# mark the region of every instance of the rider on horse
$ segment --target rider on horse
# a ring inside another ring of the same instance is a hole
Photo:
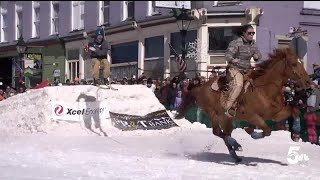
[[[231,91],[227,100],[225,108],[226,112],[224,113],[230,117],[235,116],[235,107],[233,107],[234,103],[242,90],[243,84],[243,75],[248,72],[251,67],[250,61],[252,57],[256,61],[261,60],[261,54],[257,47],[253,39],[254,33],[255,35],[254,28],[250,25],[246,25],[241,28],[239,35],[240,37],[230,42],[229,46],[226,51],[225,57],[228,63],[229,68],[228,73],[233,79],[233,83],[234,87],[231,88]]]

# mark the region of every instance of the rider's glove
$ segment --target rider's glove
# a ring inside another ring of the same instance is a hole
[[[97,50],[93,47],[88,48],[92,51],[96,51]]]
[[[254,54],[253,56],[254,60],[258,61],[257,60],[259,59],[259,55],[258,54]]]

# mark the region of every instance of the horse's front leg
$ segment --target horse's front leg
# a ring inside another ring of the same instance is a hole
[[[220,117],[218,118],[217,114],[213,111],[212,110],[209,114],[209,116],[212,122],[212,126],[213,134],[223,139],[228,149],[229,153],[231,156],[237,163],[242,161],[242,159],[236,154],[234,146],[236,141],[237,140],[233,139],[230,135],[226,135],[223,131],[222,133],[219,122],[219,119],[223,121],[224,119]]]
[[[287,106],[283,107],[281,111],[274,115],[276,116],[272,117],[272,120],[276,122],[278,122],[286,119],[290,116],[292,115],[294,117],[298,117],[299,115],[299,110],[296,108],[294,108],[290,106]]]
[[[253,113],[248,114],[242,119],[246,119],[246,121],[254,125],[262,130],[264,132],[249,132],[249,133],[253,139],[257,139],[264,138],[266,136],[270,136],[272,131],[270,127],[266,124],[263,118],[257,114]]]
[[[233,123],[233,118],[231,118],[223,114],[221,118],[222,121],[221,122],[223,130],[223,132],[226,136],[230,136],[230,138],[233,130],[233,126],[232,121]],[[229,140],[230,143],[235,151],[242,151],[242,146],[233,138]]]
[[[290,130],[290,127],[289,129],[291,133],[291,139],[296,142],[299,141],[300,133],[300,116],[299,118],[300,113],[299,109],[294,107],[288,106],[286,106],[278,113],[271,119],[276,122],[282,121],[286,119],[291,116],[294,118],[293,121],[293,125],[291,126],[295,127]]]

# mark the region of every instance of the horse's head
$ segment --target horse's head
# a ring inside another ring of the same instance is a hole
[[[302,88],[306,89],[311,87],[312,82],[310,78],[303,65],[303,63],[295,54],[290,48],[287,48],[283,49],[275,49],[273,54],[270,55],[271,59],[278,61],[278,62],[281,61],[280,65],[279,63],[273,65],[280,66],[281,66],[281,72],[283,76],[284,79],[289,79],[294,80],[297,84],[299,86]]]

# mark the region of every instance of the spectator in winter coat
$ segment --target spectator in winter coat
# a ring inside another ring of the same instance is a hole
[[[177,93],[177,95],[175,101],[174,110],[177,110],[181,104],[182,102],[182,92],[180,89]]]
[[[183,95],[187,93],[188,91],[189,81],[190,80],[186,79],[182,81],[181,86],[182,93]]]
[[[169,89],[168,98],[169,108],[170,110],[174,110],[174,106],[177,93],[178,89],[177,90],[177,85],[176,83],[172,83]]]
[[[5,92],[7,95],[8,97],[9,95],[12,90],[13,89],[9,86],[7,86]]]
[[[2,96],[5,100],[7,98],[7,94],[1,89],[0,90],[0,96]]]
[[[313,79],[311,80],[318,80],[318,83],[316,84],[320,85],[320,80],[319,82],[320,78],[320,65],[316,64],[313,64],[313,66],[314,74],[313,74],[309,76]]]
[[[315,92],[315,91],[310,89],[307,95],[308,95],[307,106],[308,104],[307,110],[307,114],[306,112],[305,116],[307,127],[308,141],[312,143],[317,143],[317,139],[316,126],[317,116],[316,111],[318,107],[317,100],[318,97],[317,96]],[[317,88],[316,90],[318,90]]]
[[[161,98],[160,102],[164,105],[166,109],[169,109],[169,104],[168,99],[169,87],[170,89],[168,81],[164,81],[163,84],[163,85],[160,89]]]
[[[4,91],[1,89],[0,90],[0,101],[4,100],[5,99],[6,99]]]
[[[161,100],[161,95],[160,88],[160,84],[157,84],[155,90],[154,91],[155,95],[160,102]]]
[[[154,92],[156,87],[155,86],[151,78],[148,78],[147,81],[147,87],[152,89],[153,93]]]

